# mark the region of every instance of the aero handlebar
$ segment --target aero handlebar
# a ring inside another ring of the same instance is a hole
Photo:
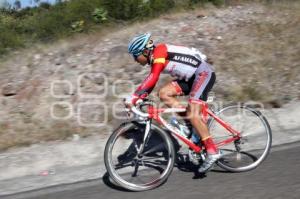
[[[137,107],[133,106],[131,109],[131,111],[137,115],[145,118],[149,117],[149,114],[147,113],[145,113],[139,110]]]

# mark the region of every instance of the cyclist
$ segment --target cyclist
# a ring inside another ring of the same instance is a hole
[[[147,97],[154,87],[159,79],[160,73],[164,72],[169,73],[173,76],[177,77],[177,79],[168,83],[159,90],[159,97],[168,107],[182,107],[182,106],[176,96],[185,95],[189,95],[189,101],[186,114],[185,114],[194,128],[200,136],[207,152],[207,156],[204,162],[200,167],[198,171],[203,173],[209,170],[217,160],[221,158],[222,154],[215,144],[204,121],[202,121],[201,111],[202,105],[202,101],[206,101],[208,93],[212,88],[216,78],[215,74],[210,65],[207,61],[207,57],[195,48],[191,48],[166,44],[162,43],[157,45],[154,45],[150,32],[134,37],[128,46],[128,51],[139,64],[144,65],[149,64],[151,67],[151,71],[147,78],[142,83],[131,96],[126,99],[126,103],[130,106],[136,104],[137,100]]]

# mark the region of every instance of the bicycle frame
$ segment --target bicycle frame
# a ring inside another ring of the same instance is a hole
[[[173,136],[175,136],[185,143],[186,144],[192,149],[196,152],[199,153],[202,151],[202,147],[199,146],[195,144],[191,141],[185,137],[181,135],[177,128],[174,127],[161,117],[161,114],[166,113],[174,113],[185,112],[187,108],[156,108],[152,105],[151,104],[148,108],[149,119],[153,119],[165,127],[170,131],[171,131]],[[196,103],[201,105],[202,107],[201,113],[202,115],[202,120],[206,123],[208,122],[208,118],[211,117],[213,118],[230,133],[234,136],[233,137],[222,141],[215,144],[219,147],[230,143],[241,138],[241,133],[232,128],[230,125],[221,119],[211,111],[209,110],[208,105],[206,102],[198,100],[192,100],[192,103]]]

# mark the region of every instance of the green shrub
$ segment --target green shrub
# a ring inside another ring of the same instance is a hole
[[[5,9],[0,9],[0,51],[1,55],[8,50],[20,47],[38,41],[50,41],[54,39],[67,36],[75,33],[89,31],[93,26],[98,25],[104,22],[108,22],[121,20],[125,21],[136,20],[157,16],[168,11],[176,6],[181,7],[189,7],[183,5],[203,3],[211,1],[215,4],[219,4],[224,0],[185,0],[181,1],[177,0],[74,0],[70,1],[59,1],[54,6],[47,3],[43,3],[38,7],[22,9],[18,11],[9,6]]]
[[[9,50],[10,49],[14,49],[23,46],[23,41],[21,36],[18,31],[17,32],[19,26],[18,21],[14,19],[14,17],[5,14],[1,14],[3,15],[0,15],[0,54],[2,54]]]
[[[103,0],[103,4],[108,11],[110,17],[120,20],[128,20],[142,18],[151,16],[155,16],[164,12],[174,7],[176,5],[175,4],[174,0],[121,0]]]
[[[72,27],[73,32],[82,32],[84,29],[84,20],[79,20],[81,21],[76,21],[71,24],[71,29]]]
[[[0,55],[3,54],[12,49],[15,49],[23,46],[24,44],[24,42],[22,38],[15,32],[11,30],[0,27],[0,33],[1,31],[0,38]]]
[[[72,21],[87,20],[92,20],[92,14],[95,8],[95,4],[93,4],[93,1],[79,0],[74,0],[67,4],[66,5],[66,9],[65,7],[64,14],[67,16],[65,17],[74,20]]]
[[[56,12],[46,12],[39,15],[39,20],[37,17],[33,18],[32,23],[34,34],[34,39],[37,39],[43,41],[48,41],[63,35],[68,32],[68,28],[70,30],[71,21],[69,21],[64,13],[55,11]]]
[[[219,6],[224,5],[225,4],[225,0],[213,0],[211,1],[214,5]]]
[[[172,0],[150,0],[149,3],[150,1],[150,6],[153,14],[153,12],[155,13],[154,16],[165,12],[170,9],[174,7],[175,7],[175,2]]]
[[[102,22],[107,21],[107,16],[108,12],[103,8],[96,8],[92,14],[93,18],[96,23],[100,23]]]
[[[189,0],[189,5],[192,6],[196,4],[204,4],[210,2],[215,5],[218,6],[220,6],[224,4],[225,2],[225,0]]]
[[[109,16],[116,19],[129,20],[139,16],[139,9],[142,4],[143,4],[143,0],[103,0],[103,3],[107,10],[108,10]]]

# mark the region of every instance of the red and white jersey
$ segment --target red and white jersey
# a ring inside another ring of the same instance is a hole
[[[153,58],[152,58],[154,63],[161,63],[159,62],[165,63],[165,68],[163,72],[168,73],[179,78],[180,79],[184,79],[187,81],[192,77],[199,66],[200,66],[201,62],[206,61],[206,56],[196,49],[194,48],[190,48],[181,46],[169,45],[159,45],[155,50],[153,54]],[[167,52],[167,57],[163,57],[165,52]]]
[[[179,79],[184,79],[187,81],[194,75],[201,63],[206,61],[207,57],[195,48],[190,48],[182,46],[171,45],[165,44],[158,44],[154,49],[151,58],[151,72],[148,76],[143,82],[137,89],[135,93],[136,95],[141,96],[145,94],[149,94],[152,90],[159,79],[160,72],[171,74]],[[207,68],[208,72],[213,70],[211,68]]]

